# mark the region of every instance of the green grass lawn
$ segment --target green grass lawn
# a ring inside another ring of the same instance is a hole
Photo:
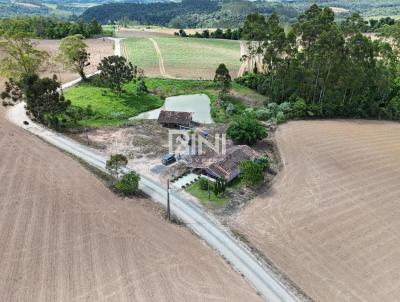
[[[147,75],[150,71],[150,75],[156,75],[160,76],[159,69],[159,63],[157,55],[153,45],[151,41],[147,38],[130,38],[123,40],[123,47],[125,55],[130,62],[135,65],[145,70]]]
[[[154,78],[146,78],[146,84],[151,94],[144,95],[136,95],[136,84],[132,82],[124,85],[123,88],[126,92],[119,96],[113,92],[108,88],[95,86],[93,83],[82,83],[72,88],[68,89],[64,92],[67,99],[71,101],[72,105],[83,108],[90,106],[94,112],[94,116],[80,121],[78,125],[95,127],[117,125],[123,125],[127,123],[129,118],[133,117],[141,113],[161,107],[166,97],[190,94],[205,94],[210,97],[214,121],[220,123],[227,123],[236,115],[241,114],[247,107],[246,102],[236,98],[230,98],[229,102],[233,103],[235,107],[235,114],[232,116],[226,116],[224,110],[216,104],[219,89],[218,84],[213,81],[187,80],[178,80]],[[232,91],[242,94],[247,93],[247,88],[243,87],[236,83],[232,83]]]
[[[126,92],[119,96],[107,88],[94,86],[90,83],[83,83],[65,91],[65,97],[71,101],[74,106],[85,108],[90,105],[95,114],[92,118],[81,120],[79,125],[96,127],[97,126],[122,125],[126,123],[129,118],[137,115],[143,112],[162,107],[164,100],[157,96],[148,94],[149,95],[136,95],[136,84],[132,82],[123,86],[123,88]]]
[[[217,196],[211,191],[211,204],[209,203],[208,198],[208,191],[206,190],[202,190],[199,185],[199,182],[197,181],[186,188],[186,191],[198,199],[203,205],[210,206],[219,207],[223,207],[228,203],[229,199],[228,197],[223,195]]]
[[[201,77],[207,79],[212,79],[219,64],[224,63],[231,72],[231,76],[235,77],[241,65],[240,58],[240,44],[238,41],[211,39],[185,38],[176,37],[172,38],[157,37],[155,39],[159,45],[164,61],[166,71],[172,76],[186,78],[197,78]]]
[[[264,99],[264,97],[254,92],[248,88],[234,82],[232,84],[231,91],[238,97],[229,97],[229,101],[235,106],[235,114],[229,117],[225,115],[224,110],[216,104],[219,88],[218,84],[213,81],[187,80],[157,79],[159,78],[149,78],[145,81],[148,87],[154,93],[163,97],[167,97],[188,94],[204,94],[208,95],[211,101],[211,105],[213,110],[213,118],[216,123],[228,123],[236,114],[240,114],[250,105],[247,99],[250,98],[255,101],[253,103],[258,106],[262,101],[259,100]]]

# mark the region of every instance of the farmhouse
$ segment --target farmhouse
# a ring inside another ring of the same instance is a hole
[[[189,112],[185,112],[169,111],[162,110],[159,115],[158,119],[158,123],[163,125],[164,126],[169,127],[173,127],[177,128],[182,127],[188,128],[191,127],[192,123],[192,118],[193,114]]]
[[[254,160],[259,157],[258,153],[248,146],[246,145],[238,145],[232,147],[227,150],[225,155],[218,156],[209,152],[205,154],[194,159],[190,165],[194,170],[201,173],[209,176],[216,179],[222,179],[229,182],[236,178],[240,174],[239,163],[246,160]]]

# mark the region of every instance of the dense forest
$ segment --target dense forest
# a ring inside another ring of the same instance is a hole
[[[87,20],[95,18],[102,23],[117,22],[121,20],[127,20],[133,23],[160,25],[169,26],[177,28],[202,27],[220,27],[224,28],[231,27],[238,27],[244,22],[245,18],[249,13],[257,11],[264,14],[269,14],[275,11],[281,14],[284,19],[294,18],[300,13],[296,9],[292,9],[290,5],[276,2],[250,2],[246,0],[227,0],[223,1],[203,0],[184,0],[180,3],[173,2],[169,3],[138,4],[132,3],[114,3],[106,4],[90,8],[86,10],[82,17]]]
[[[286,33],[280,22],[278,15],[273,14],[268,18],[258,14],[249,15],[242,30],[243,38],[257,42],[252,54],[264,54],[264,72],[255,71],[237,80],[239,82],[267,96],[272,102],[279,103],[289,102],[299,110],[299,116],[328,117],[400,119],[400,103],[399,44],[390,44],[379,40],[373,41],[360,32],[358,21],[350,18],[343,24],[336,23],[334,12],[329,8],[322,8],[314,5],[300,16],[290,32]],[[392,26],[387,25],[383,27],[382,32],[400,41],[400,21]]]
[[[31,35],[33,37],[52,39],[60,39],[72,35],[80,34],[88,38],[102,33],[102,27],[95,19],[90,22],[86,22],[82,20],[78,20],[77,22],[59,20],[54,18],[41,17],[17,17],[6,19],[0,19],[0,34],[3,32],[20,32]]]
[[[180,3],[155,3],[147,4],[125,3],[116,3],[101,5],[89,9],[81,16],[86,20],[92,20],[94,17],[102,23],[107,23],[111,21],[117,21],[126,18],[130,20],[133,20],[142,24],[153,24],[166,25],[174,18],[178,16],[190,13],[210,13],[218,9],[217,3],[210,0],[184,0]]]

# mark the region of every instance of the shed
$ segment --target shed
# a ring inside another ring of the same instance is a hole
[[[189,128],[191,126],[193,114],[191,112],[187,112],[169,111],[162,110],[159,115],[158,119],[158,123],[164,125],[162,126],[171,127],[185,127]]]

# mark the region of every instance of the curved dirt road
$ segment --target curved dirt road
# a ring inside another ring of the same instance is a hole
[[[175,78],[171,76],[166,72],[164,64],[164,60],[162,54],[162,53],[157,42],[153,38],[149,38],[150,41],[152,42],[158,57],[159,65],[160,72],[162,76],[168,78],[173,79]]]
[[[279,127],[276,138],[284,161],[284,169],[275,182],[270,192],[255,200],[236,217],[239,230],[248,236],[249,240],[316,301],[331,302],[398,302],[400,295],[400,190],[400,123],[365,121],[300,121],[288,123]]]

